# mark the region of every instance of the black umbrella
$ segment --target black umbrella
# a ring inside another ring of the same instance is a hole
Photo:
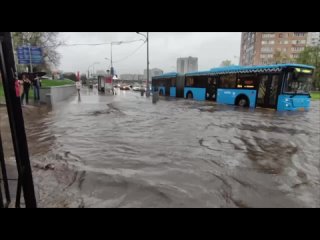
[[[48,73],[44,72],[36,72],[32,74],[39,76],[40,77],[47,75],[46,74]]]
[[[28,72],[22,72],[21,75],[28,75],[26,76],[35,78],[36,76],[41,77],[46,75],[46,72],[36,72],[32,73]]]

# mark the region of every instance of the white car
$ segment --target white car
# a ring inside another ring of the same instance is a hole
[[[141,87],[139,86],[133,86],[132,90],[135,91],[141,91]]]

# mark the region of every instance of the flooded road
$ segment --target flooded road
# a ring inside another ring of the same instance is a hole
[[[141,97],[139,93],[119,91],[117,96],[101,96],[94,90],[82,89],[81,102],[76,96],[49,109],[45,106],[37,107],[32,106],[24,108],[24,112],[30,152],[39,207],[320,207],[320,101],[313,102],[310,112],[280,112],[264,109],[244,109],[207,102],[197,102],[180,99],[162,99],[156,104],[152,104],[152,98]]]

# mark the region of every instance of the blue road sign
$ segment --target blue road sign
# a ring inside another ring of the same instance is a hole
[[[38,47],[21,46],[23,47],[17,47],[17,52],[18,60],[19,64],[30,64],[30,57],[31,59],[31,63],[34,64],[41,64],[43,63],[43,59],[42,48]],[[31,57],[30,55],[31,53]]]

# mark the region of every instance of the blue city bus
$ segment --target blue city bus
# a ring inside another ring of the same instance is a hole
[[[176,72],[170,72],[172,73],[161,74],[163,75],[153,77],[152,80],[152,91],[155,92],[159,92],[159,95],[162,96],[178,97],[182,98],[183,97],[184,79],[185,79],[183,74],[179,74]]]
[[[314,67],[300,64],[278,64],[276,65],[252,66],[234,66],[218,68],[214,68],[208,71],[198,71],[185,74],[184,98],[199,100],[212,100],[218,103],[235,105],[254,108],[259,107],[272,108],[280,111],[287,110],[309,110],[310,102],[311,97],[309,93],[311,86]]]

